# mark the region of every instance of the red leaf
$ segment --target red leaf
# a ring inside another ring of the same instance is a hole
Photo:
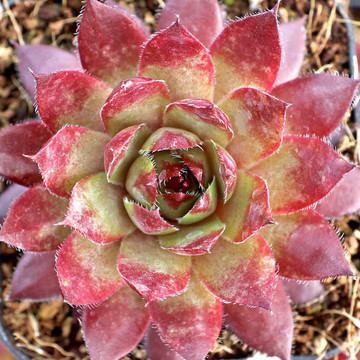
[[[146,335],[145,340],[145,347],[149,360],[160,360],[158,359],[167,360],[183,360],[183,358],[162,341],[155,328],[150,327]]]
[[[74,231],[65,241],[58,254],[56,265],[57,272],[62,292],[66,301],[73,305],[88,305],[97,303],[107,298],[125,282],[117,271],[117,252],[119,247],[119,243],[115,242],[108,245],[99,245],[92,242],[88,239]]]
[[[29,121],[12,126],[7,127],[0,132],[0,176],[3,176],[9,180],[22,185],[29,186],[41,182],[41,177],[38,168],[34,162],[22,155],[35,155],[52,135],[50,133],[44,124],[40,121]]]
[[[55,268],[55,251],[50,251],[38,254],[27,253],[23,255],[19,261],[13,276],[11,286],[10,299],[13,299],[27,301],[47,301],[61,297],[61,293]]]
[[[36,101],[39,114],[49,129],[54,133],[60,130],[66,125],[76,125],[81,126],[98,131],[104,131],[104,127],[100,118],[100,110],[112,89],[102,82],[84,73],[77,71],[62,71],[60,72],[43,75],[37,74],[34,75],[36,82]]]
[[[120,273],[129,284],[139,292],[139,294],[149,302],[158,299],[163,299],[170,296],[173,296],[184,290],[188,283],[190,274],[190,268],[191,258],[175,254],[161,248],[157,238],[153,236],[147,236],[137,230],[123,239],[121,245],[118,260],[118,266]]]
[[[45,251],[56,250],[59,246],[69,234],[69,229],[56,225],[63,217],[66,211],[68,201],[54,196],[49,193],[44,185],[37,185],[28,190],[17,199],[11,208],[0,232],[0,240],[5,242],[10,245],[23,250],[38,252]]]
[[[145,302],[133,291],[128,286],[124,285],[108,299],[98,306],[91,308],[86,308],[83,313],[82,324],[85,341],[91,358],[105,360],[117,360],[132,351],[137,344],[141,341],[150,323],[149,311],[145,307]]]
[[[217,0],[201,0],[203,1],[185,0],[180,1],[174,0],[168,0],[160,15],[157,30],[163,30],[172,24],[177,18],[178,15],[185,28],[204,44],[207,48],[211,44],[217,35],[222,31],[224,24],[224,16]]]
[[[294,326],[293,322],[292,311],[285,293],[280,282],[278,282],[271,308],[272,312],[259,308],[249,308],[245,306],[226,304],[224,306],[224,310],[227,315],[224,319],[233,332],[245,343],[256,350],[266,353],[271,356],[276,356],[283,360],[290,360]]]
[[[273,214],[284,214],[300,210],[309,206],[323,198],[342,178],[347,173],[355,166],[350,164],[339,155],[328,145],[322,141],[314,138],[301,137],[295,136],[285,136],[279,151],[250,170],[251,172],[263,177],[267,182],[270,194],[270,202]]]
[[[355,168],[344,176],[343,180],[339,182],[327,196],[323,198],[316,208],[316,212],[327,218],[331,218],[340,217],[358,211],[360,208],[360,168]]]
[[[160,127],[163,114],[166,106],[170,101],[170,93],[164,81],[140,77],[122,81],[111,93],[101,111],[101,118],[109,134],[113,136],[118,132],[130,126],[138,125],[144,123],[153,130],[155,130]]]
[[[273,223],[270,210],[268,189],[265,181],[261,178],[248,173],[239,171],[237,177],[236,185],[231,199],[225,204],[219,202],[216,213],[219,217],[227,226],[222,236],[224,238],[235,243],[243,242],[259,230],[265,226]]]
[[[88,0],[80,24],[78,41],[80,58],[83,67],[93,75],[112,86],[116,85],[122,80],[136,76],[137,67],[141,51],[141,45],[147,40],[148,35],[138,23],[130,16],[123,11],[106,5],[94,0]]]
[[[29,189],[25,187],[20,185],[15,184],[5,189],[0,195],[0,223],[1,225],[2,221],[6,216],[10,208],[12,203],[22,194]]]
[[[225,147],[234,135],[232,127],[228,117],[218,107],[208,100],[198,99],[187,99],[169,104],[164,115],[164,126],[177,127],[192,132],[198,136],[203,140],[212,140]]]
[[[69,126],[62,129],[53,136],[36,155],[30,157],[38,163],[44,182],[51,192],[59,196],[67,198],[69,197],[74,186],[78,181],[85,177],[99,172],[104,171],[104,150],[106,145],[110,138],[105,134],[84,128],[73,126]]]
[[[282,284],[286,293],[290,298],[292,302],[297,303],[308,303],[314,300],[326,292],[323,286],[320,281],[307,281],[300,283],[296,280],[292,280],[287,278],[282,279]]]
[[[245,18],[229,24],[215,40],[211,46],[210,51],[214,62],[216,73],[216,100],[220,99],[234,90],[239,87],[248,86],[252,86],[260,90],[269,91],[275,82],[281,61],[281,49],[279,31],[277,21],[277,8],[272,10]]]
[[[58,47],[43,45],[19,45],[15,43],[16,50],[18,55],[19,61],[18,67],[21,80],[26,90],[33,100],[35,97],[35,83],[31,71],[38,74],[44,74],[62,70],[81,70],[81,65],[79,59],[73,54]]]
[[[187,360],[203,360],[206,355],[212,348],[218,336],[221,329],[222,319],[222,305],[220,301],[204,288],[196,277],[192,275],[189,285],[185,291],[179,295],[162,300],[158,300],[150,303],[149,308],[151,316],[157,328],[162,339]]]
[[[304,58],[306,47],[306,35],[304,26],[306,19],[305,15],[303,17],[296,20],[281,24],[280,29],[282,37],[282,42],[283,48],[284,58],[279,70],[276,85],[289,81],[295,78],[299,75],[302,65]]]
[[[353,275],[346,260],[344,252],[339,238],[332,226],[318,214],[311,210],[306,210],[291,214],[275,217],[276,224],[260,231],[271,248],[274,255],[279,266],[279,275],[293,279],[304,280],[319,280],[337,276],[346,275],[351,276]]]
[[[219,103],[219,107],[227,114],[232,124],[235,136],[226,148],[236,161],[239,168],[249,168],[274,153],[281,145],[285,123],[285,114],[288,106],[289,105],[265,93],[255,89],[246,87],[238,89],[233,92]]]
[[[134,226],[128,217],[122,202],[125,192],[122,188],[108,183],[104,172],[83,179],[76,184],[73,190],[66,217],[62,224],[70,226],[97,244],[107,244],[120,239],[134,230]]]
[[[285,133],[293,135],[310,135],[314,134],[319,137],[327,136],[338,127],[344,117],[350,106],[356,90],[359,84],[359,80],[327,74],[311,74],[306,76],[301,77],[280,85],[273,89],[271,94],[276,97],[283,100],[293,105],[288,109],[285,127]]]
[[[265,241],[260,235],[256,234],[245,242],[240,244],[235,244],[220,238],[212,249],[210,254],[199,256],[193,258],[193,267],[203,284],[215,295],[224,301],[251,306],[259,306],[269,310],[276,284],[275,261],[269,248]]]
[[[161,80],[165,80],[173,100],[179,100],[189,98],[199,98],[212,100],[215,80],[213,63],[205,47],[195,38],[177,21],[172,26],[157,34],[146,43],[140,60],[139,71],[139,76],[146,76]]]

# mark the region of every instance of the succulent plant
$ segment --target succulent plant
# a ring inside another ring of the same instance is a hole
[[[359,82],[353,79],[327,74],[311,74],[297,78],[304,53],[304,18],[278,27],[277,8],[225,24],[223,10],[216,0],[168,1],[160,16],[157,33],[151,37],[142,22],[116,3],[88,0],[81,18],[78,37],[79,59],[71,53],[47,46],[18,46],[20,75],[30,95],[34,95],[40,119],[9,127],[0,132],[0,173],[9,180],[30,188],[14,202],[0,231],[0,240],[25,252],[14,274],[11,297],[39,301],[61,296],[71,305],[84,307],[81,324],[91,359],[115,360],[129,353],[147,333],[145,344],[150,359],[203,359],[214,345],[224,321],[240,339],[253,348],[285,360],[290,358],[293,326],[291,307],[282,283],[283,278],[304,281],[352,275],[337,233],[321,214],[335,216],[357,209],[347,185],[359,178],[359,170],[322,140],[337,129],[350,106]],[[296,285],[285,282],[286,291],[296,299]],[[30,65],[34,73],[36,92],[27,69]],[[313,285],[311,292],[319,294],[319,286]]]

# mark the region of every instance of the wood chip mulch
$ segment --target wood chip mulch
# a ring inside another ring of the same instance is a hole
[[[35,116],[31,102],[17,77],[16,66],[18,60],[10,41],[16,41],[22,44],[51,44],[67,49],[72,49],[76,27],[77,16],[82,6],[80,0],[26,0],[18,3],[10,10],[8,0],[3,0],[4,11],[0,15],[0,128]],[[293,353],[300,355],[313,354],[322,358],[329,349],[339,347],[354,359],[356,353],[360,352],[360,313],[359,286],[360,256],[359,252],[360,236],[360,220],[358,215],[352,215],[337,220],[333,222],[344,235],[344,240],[352,270],[358,275],[358,279],[347,278],[331,279],[324,282],[326,293],[321,300],[308,305],[293,307],[296,322]],[[4,317],[20,347],[35,360],[50,359],[83,360],[88,359],[78,320],[79,314],[61,301],[34,304],[29,302],[7,301]],[[281,20],[285,21],[304,15],[308,17],[306,32],[308,42],[307,53],[302,72],[335,72],[349,75],[348,64],[346,30],[343,22],[336,12],[335,3],[330,0],[282,0],[280,11]],[[217,343],[211,353],[208,359],[226,359],[245,357],[253,352],[240,342],[236,336],[224,328]],[[156,14],[164,4],[162,0],[121,0],[120,2],[134,11],[154,31]],[[242,16],[252,11],[271,7],[275,4],[274,0],[250,0],[250,2],[237,0],[223,0],[230,17]],[[347,134],[341,140],[339,148],[348,159],[359,163],[358,145],[354,136],[355,124],[347,117],[344,121]],[[1,265],[4,276],[5,297],[9,292],[12,272],[17,260],[15,252],[2,244],[1,248],[6,259]],[[123,359],[146,360],[146,353],[141,344],[131,354]],[[4,182],[0,182],[0,191],[5,186]]]

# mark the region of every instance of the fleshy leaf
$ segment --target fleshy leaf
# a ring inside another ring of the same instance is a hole
[[[41,176],[37,167],[32,160],[27,158],[22,155],[32,155],[36,154],[51,136],[51,134],[43,123],[39,121],[30,121],[18,124],[13,126],[9,126],[0,131],[0,176],[3,176],[10,181],[26,186],[30,186],[41,181]]]
[[[270,157],[251,169],[251,172],[263,177],[267,182],[270,194],[270,202],[273,214],[284,214],[306,208],[324,197],[342,178],[347,173],[355,166],[350,164],[339,155],[328,145],[322,141],[314,138],[301,137],[295,136],[285,136],[280,151],[274,154]]]
[[[269,91],[276,80],[281,61],[281,48],[279,32],[277,21],[277,12],[275,8],[274,9],[263,13],[247,17],[229,24],[215,40],[210,47],[210,51],[214,64],[216,72],[216,89],[215,98],[218,100],[230,93],[238,87],[247,86],[252,86],[260,90]]]
[[[117,360],[132,351],[137,344],[141,341],[150,323],[149,311],[145,306],[145,302],[132,290],[128,286],[124,285],[108,299],[98,306],[93,308],[88,307],[84,311],[82,319],[82,325],[87,348],[92,359],[111,360]]]
[[[142,233],[151,235],[155,235],[168,234],[179,230],[162,218],[160,214],[159,209],[149,209],[142,207],[142,206],[131,201],[124,197],[124,205],[129,217],[135,225]]]
[[[156,329],[154,327],[150,327],[145,337],[145,347],[149,360],[156,360],[160,359],[165,360],[183,360],[185,359],[178,354],[162,341],[162,340],[158,334]]]
[[[138,202],[145,207],[152,207],[155,205],[157,193],[157,177],[154,165],[150,158],[146,156],[138,156],[131,166],[127,174],[125,185],[128,192],[133,199]]]
[[[117,271],[117,252],[120,244],[116,242],[106,245],[99,245],[94,243],[80,234],[74,231],[65,241],[58,254],[56,266],[60,285],[63,294],[66,301],[73,305],[88,305],[97,303],[107,298],[125,282]]]
[[[276,356],[283,360],[290,360],[294,326],[292,312],[289,302],[280,282],[277,283],[271,308],[271,312],[261,308],[250,308],[246,306],[227,304],[224,305],[224,311],[226,315],[225,320],[231,329],[241,340],[254,349],[272,356]]]
[[[83,179],[76,184],[72,193],[69,207],[65,219],[62,223],[71,227],[79,232],[94,242],[100,244],[107,244],[120,239],[131,232],[135,228],[128,217],[121,200],[125,194],[124,190],[120,187],[108,183],[104,172]]]
[[[162,216],[172,220],[176,220],[184,216],[193,206],[197,200],[197,196],[192,194],[188,194],[180,192],[176,193],[170,193],[158,194],[157,200]]]
[[[319,215],[311,210],[306,210],[286,215],[274,217],[276,224],[270,227],[265,228],[261,232],[267,242],[272,249],[274,255],[279,266],[279,275],[285,277],[300,280],[319,280],[342,275],[353,275],[346,260],[344,252],[339,238],[335,231],[329,223]]]
[[[194,147],[200,144],[201,140],[197,136],[192,133],[182,129],[167,127],[162,127],[153,133],[143,145],[142,148],[143,151],[153,151],[172,150],[185,149]]]
[[[187,225],[195,223],[200,221],[208,217],[213,214],[216,209],[218,196],[217,193],[217,186],[215,177],[206,190],[198,199],[195,203],[193,207],[182,217],[178,219],[179,224],[183,225]]]
[[[159,237],[161,247],[178,254],[191,256],[198,255],[202,255],[210,252],[210,250],[224,231],[226,225],[221,222],[215,215],[214,215],[198,223],[187,226],[182,226],[178,232],[172,234],[164,235]]]
[[[222,13],[222,10],[217,0],[203,0],[201,1],[185,0],[180,1],[176,0],[168,0],[165,6],[162,10],[159,18],[157,30],[163,30],[172,24],[177,18],[178,15],[182,23],[187,30],[191,33],[207,47],[211,44],[217,35],[222,31],[224,24],[224,17]]]
[[[284,130],[285,118],[285,113],[288,106],[287,104],[265,93],[253,88],[240,88],[233,92],[219,103],[219,107],[228,115],[232,124],[234,131],[234,138],[226,148],[235,160],[239,168],[249,168],[272,154],[280,147]]]
[[[123,11],[110,7],[95,0],[88,0],[80,24],[78,40],[79,52],[82,65],[88,72],[112,86],[116,85],[121,81],[136,76],[137,66],[141,51],[141,45],[147,40],[148,35],[140,25],[130,16]]]
[[[273,223],[270,210],[268,190],[265,181],[259,177],[250,174],[245,172],[239,171],[237,177],[236,187],[230,200],[225,204],[219,203],[216,212],[219,217],[227,226],[222,236],[224,238],[235,243],[243,242],[264,226]]]
[[[344,176],[343,180],[337,184],[331,192],[318,204],[316,208],[316,212],[327,218],[333,218],[343,216],[358,211],[360,208],[360,168],[355,168]]]
[[[118,133],[107,145],[105,149],[105,169],[108,181],[113,184],[120,185],[125,185],[125,178],[128,170],[131,165],[138,156],[138,152],[148,136],[150,135],[150,131],[144,123],[126,128]]]
[[[164,81],[148,78],[140,77],[122,81],[111,93],[101,111],[101,118],[109,134],[113,136],[118,132],[130,126],[137,125],[144,123],[151,129],[155,130],[160,127],[164,111],[166,106],[170,101],[170,94]]]
[[[172,100],[178,100],[190,98],[199,98],[212,100],[215,80],[213,63],[209,54],[205,47],[182,26],[178,20],[168,28],[157,34],[146,43],[140,60],[139,71],[139,76],[146,76],[161,80],[165,80],[170,92]]]
[[[107,143],[110,139],[106,134],[79,127],[70,126],[62,129],[47,142],[44,146],[32,159],[38,163],[44,182],[51,192],[59,196],[68,198],[75,184],[80,180],[85,177],[99,172],[104,171],[104,150]]]
[[[38,254],[27,253],[23,255],[19,261],[14,273],[11,285],[10,299],[13,299],[27,301],[47,301],[58,298],[61,298],[61,293],[55,268],[55,251],[50,251]]]
[[[160,247],[157,237],[145,235],[139,231],[135,231],[124,238],[121,244],[118,260],[118,266],[120,273],[129,284],[139,292],[139,294],[149,302],[158,299],[163,299],[170,296],[173,296],[184,290],[188,283],[190,274],[190,268],[191,258],[175,254],[165,250]]]
[[[238,304],[242,304],[250,306],[259,306],[266,309],[270,309],[274,291],[276,284],[275,261],[270,249],[263,238],[258,233],[243,243],[235,244],[220,238],[213,247],[210,254],[199,256],[193,258],[193,268],[198,275],[203,284],[214,294],[224,301]]]
[[[0,240],[19,249],[36,252],[56,250],[69,234],[69,229],[54,225],[62,219],[66,211],[68,203],[66,200],[54,196],[48,192],[44,185],[36,185],[28,190],[17,199],[11,208],[0,232]]]
[[[299,75],[302,65],[304,58],[306,47],[306,35],[304,25],[306,20],[305,16],[296,20],[281,24],[280,27],[282,38],[283,53],[285,54],[283,61],[280,66],[276,83],[276,85],[289,81],[295,78]]]
[[[73,54],[58,47],[43,45],[21,45],[15,44],[16,50],[18,55],[19,61],[18,67],[21,80],[24,87],[33,100],[35,97],[35,85],[34,78],[31,71],[38,74],[44,74],[62,70],[81,70],[81,65],[79,59]]]
[[[297,303],[308,303],[318,298],[325,293],[325,289],[320,281],[304,281],[300,283],[298,280],[294,280],[286,278],[281,279],[283,287],[286,293],[290,298],[292,302]]]
[[[310,74],[282,84],[274,88],[271,94],[276,97],[283,100],[292,105],[287,112],[287,117],[285,127],[285,133],[293,135],[315,135],[319,137],[327,136],[338,127],[344,117],[350,106],[356,90],[359,84],[359,80],[327,74]]]
[[[229,199],[230,199],[235,189],[237,178],[237,165],[234,160],[228,152],[223,148],[212,141],[207,141],[205,144],[205,150],[208,156],[212,170],[217,182],[219,192],[225,204]]]
[[[51,131],[55,133],[66,125],[75,125],[82,126],[97,131],[104,131],[104,127],[100,117],[100,110],[112,89],[102,82],[85,73],[77,71],[62,71],[60,72],[45,74],[35,74],[36,86],[36,101],[39,114],[44,122]]]
[[[160,151],[149,155],[149,156],[155,165],[156,174],[157,174],[159,182],[167,181],[172,178],[180,177],[182,173],[184,167],[179,158],[175,156],[174,152],[166,151]]]
[[[7,188],[2,192],[0,194],[0,225],[6,216],[10,208],[12,203],[22,194],[26,191],[28,190],[28,188],[17,184],[15,184]]]
[[[201,99],[187,99],[172,103],[168,106],[164,115],[164,126],[177,127],[187,130],[197,135],[203,140],[209,140],[211,139],[222,146],[226,146],[233,137],[234,135],[231,123],[226,114],[210,101]]]
[[[203,360],[214,344],[220,332],[222,323],[222,303],[204,287],[202,285],[196,277],[192,275],[188,286],[185,291],[179,295],[162,300],[158,300],[150,303],[149,306],[151,316],[164,342],[170,345],[175,351],[188,360]]]

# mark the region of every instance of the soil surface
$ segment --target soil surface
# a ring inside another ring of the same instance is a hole
[[[8,0],[3,0],[4,11],[0,16],[0,128],[35,116],[32,103],[17,77],[16,65],[18,60],[11,42],[16,41],[21,44],[52,44],[69,50],[74,47],[77,17],[82,6],[80,0],[64,0],[60,1],[48,0],[28,0],[18,3],[10,10]],[[360,348],[360,324],[359,277],[358,280],[347,278],[332,279],[325,281],[326,294],[320,299],[311,304],[294,307],[294,313],[296,321],[293,354],[312,354],[322,356],[327,350],[339,346],[343,351],[355,354]],[[80,314],[61,301],[33,304],[29,302],[7,301],[4,316],[20,347],[34,359],[88,359],[78,320]],[[306,27],[308,45],[302,73],[315,72],[336,72],[342,74],[349,74],[348,63],[346,30],[343,22],[336,13],[335,2],[328,0],[283,0],[279,11],[281,21],[286,21],[307,15],[308,19]],[[344,242],[353,271],[359,276],[360,261],[359,249],[360,237],[359,215],[351,215],[332,222],[344,235]],[[239,342],[238,338],[224,328],[208,359],[227,359],[245,357],[253,352]],[[154,31],[158,12],[164,4],[162,0],[119,0],[123,4],[135,12]],[[276,4],[274,0],[259,1],[223,0],[230,18],[240,17],[251,12],[270,8]],[[341,140],[339,146],[340,151],[350,160],[357,163],[359,155],[354,134],[355,125],[348,115],[345,121],[347,133]],[[5,255],[2,269],[4,276],[5,297],[9,293],[12,272],[17,260],[16,253],[2,244],[2,250]],[[124,359],[146,359],[146,353],[141,344]],[[0,182],[0,190],[7,186],[4,182]]]

